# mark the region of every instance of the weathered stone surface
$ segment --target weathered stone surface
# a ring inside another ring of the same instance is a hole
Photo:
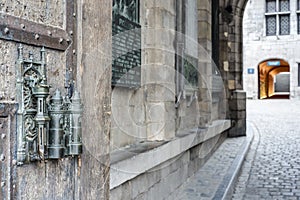
[[[227,90],[227,96],[229,103],[231,100],[231,94],[230,90],[243,89],[242,78],[242,43],[241,39],[242,35],[242,27],[241,27],[243,16],[243,10],[246,5],[247,0],[242,1],[236,1],[232,3],[230,7],[227,1],[219,2],[220,8],[220,20],[219,24],[220,32],[219,56],[220,60],[220,69],[223,75],[225,86]],[[242,109],[245,105],[245,103],[232,102],[228,108],[227,117],[231,117],[234,110]],[[240,131],[244,131],[246,129],[241,127],[236,129]],[[234,113],[235,116],[240,116],[236,113]]]
[[[182,136],[172,140],[169,142],[158,147],[126,159],[120,161],[111,165],[111,169],[110,172],[111,176],[110,187],[111,189],[115,188],[119,186],[127,181],[132,180],[136,177],[165,162],[179,155],[188,150],[192,147],[197,145],[217,136],[226,130],[230,127],[230,122],[226,120],[225,121],[219,120],[221,121],[216,121],[210,126],[207,129],[199,130],[198,131],[189,133],[185,132],[185,136]],[[210,146],[205,146],[203,151],[207,152],[207,148]],[[208,143],[213,147],[212,143]]]
[[[241,149],[244,149],[244,141],[247,139],[244,137],[237,138],[233,138],[229,139],[227,138],[209,158],[200,169],[195,172],[187,181],[174,191],[171,195],[166,198],[167,200],[180,199],[198,200],[201,199],[226,199],[224,194],[222,190],[226,189],[228,185],[229,177],[231,177],[231,169],[234,165],[234,160],[235,162],[240,155]],[[221,138],[219,142],[223,141]]]
[[[16,54],[12,54],[11,52],[17,52],[17,45],[9,42],[4,41],[0,41],[0,52],[1,50],[0,59],[0,100],[5,101],[10,101],[15,99],[15,84],[16,84],[15,80],[16,80],[14,63],[16,59]]]
[[[230,113],[231,118],[234,119],[246,119],[246,111],[234,111]]]
[[[231,100],[229,103],[229,105],[230,109],[234,112],[235,111],[239,111],[246,110],[246,99],[242,100],[243,99],[233,99],[235,100]]]
[[[147,172],[143,173],[135,178],[111,190],[111,199],[118,199],[122,198],[133,199],[149,199],[151,200],[164,198],[166,197],[184,183],[187,178],[195,173],[205,162],[211,154],[219,145],[224,139],[225,135],[220,137],[218,136],[212,139],[192,148],[173,158],[151,169]],[[203,149],[203,145],[207,147]],[[214,148],[206,148],[212,146]]]
[[[237,90],[233,92],[232,99],[234,99],[245,100],[246,98],[246,92],[241,90]]]
[[[66,1],[60,0],[56,0],[55,2],[47,1],[39,1],[29,0],[27,1],[1,1],[0,10],[11,15],[32,21],[40,23],[49,25],[56,26],[63,28],[65,24],[64,18],[65,16],[65,11]]]
[[[235,119],[237,120],[233,120],[233,127],[229,130],[229,134],[227,134],[231,137],[245,136],[246,134],[246,119]]]

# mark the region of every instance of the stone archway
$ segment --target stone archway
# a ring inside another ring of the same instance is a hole
[[[243,56],[242,51],[243,43],[242,28],[244,11],[248,0],[225,0],[220,2],[220,21],[219,26],[220,30],[220,66],[223,66],[224,74],[229,73],[227,74],[228,88],[230,90],[239,90],[243,89],[242,77],[243,65],[242,67]]]
[[[243,43],[242,28],[244,11],[248,0],[224,0],[220,2],[220,19],[219,23],[220,35],[220,48],[219,46],[220,56],[219,65],[224,79],[224,83],[228,93],[227,97],[228,101],[228,106],[227,110],[228,116],[232,119],[234,127],[229,131],[229,136],[240,136],[246,134],[246,94],[243,90],[243,53],[242,51],[243,47]]]

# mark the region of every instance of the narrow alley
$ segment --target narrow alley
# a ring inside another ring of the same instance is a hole
[[[254,127],[254,138],[250,149],[248,153],[235,189],[233,199],[300,199],[300,159],[299,155],[300,151],[300,136],[299,131],[300,125],[299,120],[300,116],[299,101],[281,100],[266,100],[260,101],[247,101],[247,121],[249,125]]]
[[[197,173],[193,176],[173,194],[167,199],[194,200],[218,200],[222,199],[245,200],[280,199],[284,200],[296,199],[300,199],[300,159],[299,155],[300,149],[299,145],[300,141],[299,127],[300,101],[284,100],[247,100],[247,137],[227,138],[219,148]]]

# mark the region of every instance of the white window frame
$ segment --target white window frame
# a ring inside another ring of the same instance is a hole
[[[279,11],[280,9],[280,0],[275,0],[276,2],[276,8],[275,12],[267,12],[267,1],[265,0],[265,25],[266,23],[265,30],[266,36],[271,36],[286,35],[290,35],[291,33],[291,19],[290,4],[290,0],[289,1],[289,11]],[[276,16],[276,30],[275,35],[268,35],[267,30],[267,22],[266,20],[267,16]],[[287,34],[280,34],[280,16],[284,16],[282,15],[288,15],[289,17],[289,33]],[[300,11],[299,12],[300,14]]]

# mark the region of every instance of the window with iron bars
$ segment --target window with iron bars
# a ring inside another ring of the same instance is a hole
[[[139,0],[113,0],[113,6],[112,11],[113,13],[112,28],[112,86],[117,86],[131,88],[136,88],[140,86],[141,78],[141,27],[139,23]]]
[[[290,33],[290,4],[289,0],[266,0],[266,11],[265,15],[266,19],[266,34],[267,36],[278,35],[289,35]]]

